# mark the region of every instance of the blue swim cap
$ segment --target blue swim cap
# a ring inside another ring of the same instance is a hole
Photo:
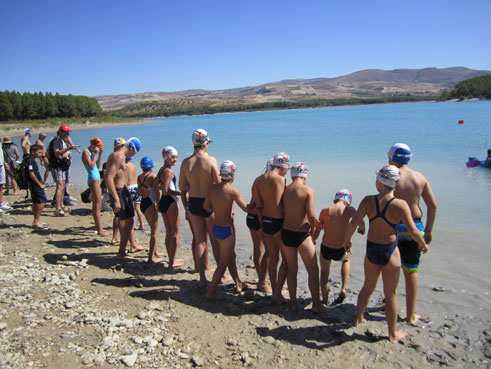
[[[407,164],[409,161],[412,155],[411,150],[408,145],[407,145],[403,143],[397,143],[393,145],[392,145],[387,154],[388,154],[389,159],[397,163],[402,164]]]
[[[137,154],[140,151],[141,147],[141,143],[139,139],[135,137],[132,137],[127,140],[126,141],[125,145],[135,150]]]
[[[154,167],[154,163],[152,159],[149,157],[143,157],[141,160],[140,165],[142,170],[147,171],[153,168]]]
[[[132,161],[132,157],[125,157],[125,160],[128,161]]]

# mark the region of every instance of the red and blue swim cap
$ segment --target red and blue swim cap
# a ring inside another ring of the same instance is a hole
[[[352,193],[347,189],[341,189],[335,193],[334,201],[339,200],[341,200],[350,205],[352,201]]]

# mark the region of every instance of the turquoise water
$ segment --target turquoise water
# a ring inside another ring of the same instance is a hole
[[[422,172],[430,182],[438,201],[438,214],[430,251],[422,260],[420,305],[424,308],[456,309],[489,317],[491,301],[488,293],[491,289],[491,275],[489,269],[491,237],[489,231],[491,224],[491,170],[483,168],[466,169],[465,164],[468,156],[484,157],[491,144],[491,101],[478,102],[420,103],[296,110],[155,119],[144,125],[84,130],[72,132],[73,141],[85,147],[91,137],[102,137],[109,151],[116,136],[138,136],[144,147],[134,160],[138,162],[144,156],[151,156],[160,167],[162,161],[160,153],[164,146],[171,145],[177,148],[181,160],[192,153],[191,134],[195,128],[205,128],[214,142],[209,145],[209,153],[219,161],[232,160],[237,164],[238,171],[235,184],[248,202],[252,181],[261,172],[267,159],[280,150],[287,152],[293,161],[304,161],[310,168],[308,184],[316,190],[316,213],[332,203],[332,197],[338,188],[349,188],[353,193],[355,207],[366,194],[374,193],[375,171],[387,163],[387,150],[395,142],[406,142],[412,149],[414,155],[410,163],[411,167]],[[250,263],[251,244],[244,217],[240,210],[236,208],[237,246],[239,261]],[[351,288],[357,291],[363,280],[364,237],[356,236],[354,240],[354,250]],[[72,182],[81,185],[86,184],[86,174],[75,153]],[[432,286],[444,286],[448,292],[437,294],[432,291]],[[183,234],[183,245],[189,240],[189,234]],[[332,277],[339,279],[336,266]],[[457,123],[461,119],[466,121],[462,126]],[[183,224],[183,232],[187,232],[187,225]]]

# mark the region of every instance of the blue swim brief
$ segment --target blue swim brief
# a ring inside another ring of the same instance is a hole
[[[233,230],[231,226],[224,226],[214,225],[213,228],[213,235],[216,239],[221,240],[223,240],[227,238],[233,234]]]

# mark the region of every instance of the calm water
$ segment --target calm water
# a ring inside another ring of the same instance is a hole
[[[484,168],[466,169],[465,164],[468,156],[484,157],[491,144],[491,102],[421,103],[265,112],[157,119],[143,125],[75,131],[71,134],[74,142],[85,147],[91,137],[97,136],[103,139],[109,152],[115,136],[138,136],[143,144],[143,149],[134,160],[137,165],[142,156],[151,156],[159,167],[162,163],[160,152],[165,145],[176,146],[181,159],[192,153],[191,134],[195,128],[205,128],[214,142],[210,144],[209,151],[218,161],[231,160],[239,167],[235,184],[248,202],[252,181],[261,172],[267,159],[277,152],[286,151],[293,161],[303,161],[310,167],[308,184],[316,190],[316,213],[332,203],[332,197],[337,189],[346,187],[353,192],[355,207],[366,194],[375,193],[375,171],[387,163],[386,151],[394,142],[406,142],[412,149],[414,154],[410,163],[411,167],[424,173],[431,184],[438,202],[438,212],[430,252],[423,257],[420,276],[421,290],[418,303],[422,310],[460,311],[489,318],[491,310],[490,234],[491,222],[491,170]],[[238,262],[249,263],[251,244],[243,213],[236,209]],[[363,281],[364,237],[355,236],[350,288],[358,290]],[[72,182],[81,185],[86,184],[86,174],[75,153]],[[190,239],[187,226],[183,224],[183,245]],[[434,286],[446,287],[446,293],[432,292]],[[333,277],[339,281],[339,268],[335,265]],[[457,124],[460,119],[466,120],[464,125]],[[403,300],[400,308],[404,310]]]

